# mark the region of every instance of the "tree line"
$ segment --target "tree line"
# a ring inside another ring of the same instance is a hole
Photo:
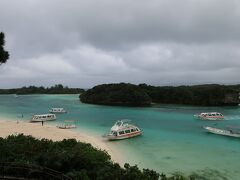
[[[78,88],[70,88],[61,84],[57,84],[57,85],[49,87],[46,87],[46,88],[42,86],[39,87],[33,86],[19,88],[7,89],[0,89],[0,94],[78,94],[84,92],[84,89]]]
[[[240,85],[229,85],[207,84],[203,85],[183,86],[179,86],[175,87],[171,86],[167,86],[157,87],[145,84],[140,84],[139,87],[140,87],[151,97],[153,102],[156,103],[163,103],[178,104],[195,105],[212,106],[233,105],[237,105],[240,103],[239,100]]]
[[[208,84],[204,85],[184,86],[176,86],[178,87],[170,86],[153,86],[145,84],[134,85],[127,83],[119,83],[117,84],[106,84],[98,85],[86,91],[80,95],[80,100],[85,103],[99,104],[112,105],[125,105],[140,106],[144,105],[147,106],[153,103],[183,104],[190,105],[215,106],[230,105],[236,105],[240,104],[239,99],[240,85],[228,85]]]

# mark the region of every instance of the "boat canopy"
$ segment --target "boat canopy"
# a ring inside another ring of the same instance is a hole
[[[204,116],[223,116],[221,113],[217,112],[208,112],[206,113],[202,113],[199,115]]]
[[[136,126],[130,123],[131,121],[132,120],[124,119],[122,120],[118,120],[114,125],[113,127],[112,125],[111,131],[118,131],[122,129],[125,129],[134,127]]]

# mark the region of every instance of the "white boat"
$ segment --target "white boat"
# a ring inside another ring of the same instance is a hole
[[[36,122],[49,121],[56,120],[56,115],[54,114],[42,114],[40,115],[34,115],[31,120],[31,122]]]
[[[70,120],[65,120],[63,123],[63,124],[56,126],[60,129],[69,129],[76,128],[76,124],[75,126],[74,121]]]
[[[220,113],[218,112],[205,112],[207,113],[202,113],[195,115],[193,115],[199,119],[204,120],[224,120],[224,116]]]
[[[66,113],[66,109],[65,111],[64,108],[52,108],[48,111],[51,113]]]
[[[232,129],[226,130],[228,129],[220,129],[206,126],[206,127],[203,128],[206,129],[208,132],[220,135],[235,137],[240,138],[240,131],[239,131]]]
[[[141,135],[142,133],[142,131],[136,126],[132,124],[131,124],[129,120],[119,120],[113,125],[110,132],[103,136],[104,137],[105,137],[109,140],[117,140],[130,138]]]

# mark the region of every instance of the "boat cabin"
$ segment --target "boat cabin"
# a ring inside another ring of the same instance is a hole
[[[123,139],[134,137],[142,134],[142,131],[136,126],[132,124],[131,124],[129,120],[120,120],[115,123],[111,129],[111,131],[104,137],[106,137],[110,140]]]
[[[65,111],[64,108],[52,108],[48,111],[51,113],[66,113],[66,109]]]
[[[56,115],[54,114],[44,114],[40,115],[34,115],[31,120],[33,122],[37,122],[46,121],[55,120],[56,119]]]
[[[209,112],[205,113],[201,113],[198,115],[195,116],[199,118],[199,119],[208,120],[223,120],[224,118],[224,117],[221,113],[217,112]]]
[[[131,128],[133,129],[129,129],[117,131],[111,131],[112,134],[116,136],[122,136],[120,135],[130,134],[135,132],[139,132],[140,130],[137,128]]]
[[[201,113],[200,116],[206,117],[211,116],[209,117],[214,116],[218,116],[222,117],[224,116],[220,113],[216,112],[213,112],[209,113]]]
[[[71,120],[65,120],[62,124],[57,126],[58,128],[63,129],[69,129],[76,128],[75,121]]]

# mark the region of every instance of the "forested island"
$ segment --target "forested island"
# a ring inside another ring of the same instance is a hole
[[[78,142],[74,139],[71,139],[54,142],[52,140],[42,139],[40,140],[30,136],[21,135],[12,135],[5,138],[0,138],[0,178],[4,176],[12,179],[72,179],[95,180],[93,179],[102,180],[108,179],[125,180],[171,180],[178,179],[184,180],[185,178],[180,175],[173,175],[172,177],[168,177],[162,173],[161,175],[153,170],[146,169],[140,170],[136,165],[132,166],[125,164],[123,168],[118,164],[113,162],[107,152],[99,150],[86,143]],[[193,175],[185,179],[194,180],[196,175]]]
[[[21,95],[28,94],[79,94],[84,92],[84,89],[78,88],[70,88],[66,86],[64,87],[63,85],[59,84],[57,84],[57,85],[45,88],[46,87],[40,86],[41,87],[32,86],[19,88],[7,89],[0,89],[0,94],[23,94]]]
[[[127,83],[119,83],[117,84],[105,84],[96,86],[88,90],[80,95],[80,99],[83,103],[100,104],[108,105],[135,106],[148,106],[153,103],[176,104],[196,105],[207,106],[217,106],[236,105],[240,104],[239,99],[240,85],[226,85],[210,84],[204,85],[182,86],[172,87],[174,86],[160,86],[158,87],[145,84],[134,85]]]
[[[139,86],[131,84],[121,83],[119,84],[105,84],[96,86],[92,88],[81,94],[80,95],[81,102],[94,104],[111,105],[115,105],[136,106],[146,106],[150,105],[152,101],[150,97],[146,92],[144,89]]]

